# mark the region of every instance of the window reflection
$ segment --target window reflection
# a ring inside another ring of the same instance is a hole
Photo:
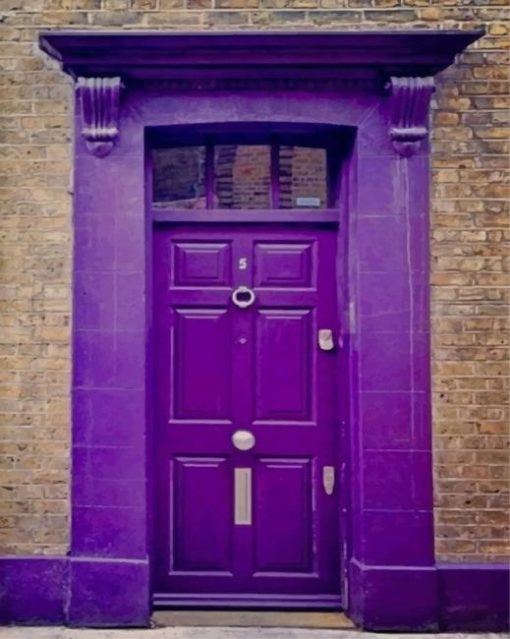
[[[326,149],[293,145],[274,144],[212,144],[208,146],[186,146],[153,150],[153,201],[157,204],[170,206],[176,209],[269,209],[273,208],[288,209],[322,209],[328,207],[328,161]]]
[[[214,207],[224,209],[266,209],[270,208],[270,185],[271,181],[270,168],[270,147],[261,145],[217,145],[214,152],[215,198]]]
[[[319,208],[327,206],[327,161],[325,149],[294,146],[280,146],[279,151],[280,197],[280,208]]]
[[[154,149],[153,154],[153,187],[154,201],[171,203],[174,208],[196,209],[206,207],[205,194],[205,146],[190,146],[165,149]]]

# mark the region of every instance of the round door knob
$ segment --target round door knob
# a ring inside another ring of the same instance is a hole
[[[232,434],[232,443],[236,449],[244,451],[249,450],[253,448],[255,444],[255,438],[253,434],[249,431],[245,430],[239,430]]]
[[[255,300],[255,293],[249,288],[245,286],[240,286],[234,290],[231,297],[232,301],[237,307],[242,308],[246,308],[252,305]]]

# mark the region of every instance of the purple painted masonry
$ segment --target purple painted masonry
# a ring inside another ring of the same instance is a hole
[[[8,624],[49,625],[62,624],[66,623],[66,594],[68,590],[69,572],[68,558],[64,557],[5,557],[0,559],[0,624]]]
[[[440,601],[439,622],[440,626],[443,630],[498,631],[508,629],[509,621],[510,583],[509,565],[473,564],[445,564],[438,564],[438,592]]]
[[[508,568],[434,564],[428,310],[428,109],[434,74],[452,63],[456,54],[480,36],[481,32],[409,32],[388,33],[184,34],[54,32],[41,35],[41,46],[77,80],[75,131],[72,534],[69,558],[7,558],[0,560],[4,580],[0,598],[3,623],[63,623],[90,626],[141,626],[149,624],[155,559],[153,522],[154,498],[152,311],[152,266],[153,222],[147,200],[147,144],[157,134],[170,138],[183,128],[234,122],[253,133],[260,129],[291,130],[322,126],[347,133],[350,147],[341,172],[338,296],[348,382],[337,390],[342,400],[341,502],[342,596],[354,622],[368,629],[503,628],[506,622],[503,595],[487,596],[493,587],[500,594]]]

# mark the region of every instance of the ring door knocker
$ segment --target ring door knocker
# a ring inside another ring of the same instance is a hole
[[[234,290],[231,297],[232,301],[237,307],[242,309],[247,308],[253,304],[255,300],[255,294],[251,288],[244,286],[240,286]]]

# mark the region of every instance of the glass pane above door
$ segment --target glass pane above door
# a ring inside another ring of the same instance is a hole
[[[299,145],[270,139],[267,144],[253,142],[220,144],[206,138],[203,144],[154,149],[152,153],[153,167],[153,202],[156,208],[184,211],[193,209],[249,211],[307,211],[312,214],[317,210],[333,209],[337,200],[338,164],[330,148]]]
[[[323,208],[327,206],[327,163],[326,150],[322,148],[317,148],[293,146],[280,146],[278,155],[279,169],[279,208]]]
[[[226,209],[266,209],[271,208],[271,149],[269,145],[216,145],[214,149],[214,199],[213,208]]]
[[[188,146],[153,150],[153,202],[158,203],[164,203],[178,209],[195,209],[206,208],[205,185],[205,168],[206,150],[205,146]]]

